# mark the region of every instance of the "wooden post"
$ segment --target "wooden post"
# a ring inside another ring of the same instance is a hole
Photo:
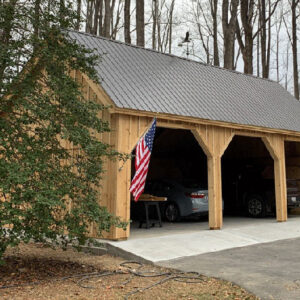
[[[109,200],[108,207],[111,213],[121,218],[121,220],[129,222],[130,220],[130,205],[131,197],[129,189],[130,189],[131,177],[131,158],[124,163],[123,161],[118,161],[110,162],[109,168],[111,173],[108,174],[109,180],[107,180],[108,188],[108,196]],[[114,127],[111,133],[111,141],[114,149],[121,153],[130,154],[140,138],[145,132],[151,123],[152,118],[144,118],[114,114]],[[116,240],[127,239],[130,234],[130,224],[128,224],[126,231],[119,228],[113,228],[108,238]]]
[[[208,179],[208,183],[209,205],[209,225],[210,229],[221,229],[223,224],[222,205],[222,189],[221,166],[221,157],[217,155],[207,157]]]
[[[116,160],[110,162],[110,167],[111,174],[108,183],[109,204],[109,208],[110,212],[119,217],[123,221],[129,221],[130,217],[130,196],[129,192],[130,176],[130,162],[128,161],[124,164],[120,161]],[[111,140],[113,143],[113,148],[119,152],[123,152],[127,153],[128,145],[128,139],[126,139],[127,132],[125,131],[126,127],[125,128],[126,123],[124,119],[123,121],[119,116],[115,116],[114,125],[111,135]],[[123,229],[117,228],[113,228],[109,237],[111,239],[125,239],[129,236],[130,232],[130,227],[129,224],[125,232]]]
[[[274,171],[276,203],[276,217],[278,222],[283,222],[287,220],[287,198],[286,175],[285,158],[284,139],[281,135],[271,135],[263,138],[263,142],[264,142],[274,161]]]
[[[221,164],[221,158],[223,154],[228,146],[234,135],[233,130],[224,128],[220,128],[212,126],[197,126],[192,132],[207,156],[208,180],[208,187],[209,209],[209,229],[221,229],[223,224],[222,203],[222,187]]]

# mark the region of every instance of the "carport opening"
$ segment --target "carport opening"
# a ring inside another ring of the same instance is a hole
[[[239,136],[235,136],[222,157],[222,189],[224,204],[224,215],[235,216],[243,216],[258,217],[275,216],[275,196],[274,173],[274,162],[270,154],[262,140],[258,138]]]
[[[299,210],[300,202],[300,142],[285,142],[285,155],[286,167],[287,189],[287,201],[288,211],[289,215],[300,215],[300,208]]]
[[[173,129],[157,127],[156,131],[146,183],[146,187],[144,193],[150,194],[157,196],[172,198],[176,203],[175,204],[179,210],[179,215],[178,220],[186,217],[191,214],[195,216],[208,216],[208,200],[207,195],[205,195],[207,203],[206,210],[198,214],[190,205],[190,203],[177,203],[169,193],[177,194],[180,185],[187,190],[181,192],[184,197],[189,191],[192,193],[194,187],[199,187],[207,192],[207,161],[206,156],[201,147],[190,130]],[[143,203],[131,201],[131,219],[137,221],[143,217],[144,211]],[[165,203],[160,203],[160,210],[162,214],[162,219],[166,221],[166,207],[169,201]],[[131,170],[131,178],[134,176],[135,168],[134,169],[135,151],[133,151],[132,165]],[[151,209],[150,214],[155,215],[155,207],[148,207]]]

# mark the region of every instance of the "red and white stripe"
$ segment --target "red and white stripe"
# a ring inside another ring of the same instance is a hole
[[[135,166],[136,172],[133,179],[131,183],[130,192],[132,192],[134,197],[134,199],[136,202],[142,193],[143,193],[145,185],[148,169],[149,166],[151,153],[145,142],[144,137],[139,141],[139,142],[136,148],[136,153]]]

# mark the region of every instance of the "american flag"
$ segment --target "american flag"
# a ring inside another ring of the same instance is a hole
[[[133,193],[134,199],[137,202],[144,190],[148,169],[150,161],[151,152],[152,152],[153,143],[156,127],[156,117],[154,119],[151,126],[147,133],[140,139],[136,147],[135,169],[136,171],[133,179],[131,183],[130,192]]]

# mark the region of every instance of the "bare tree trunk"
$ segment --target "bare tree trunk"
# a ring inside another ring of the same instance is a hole
[[[114,41],[116,39],[117,35],[118,32],[120,28],[119,29],[119,25],[121,18],[121,16],[123,8],[123,2],[124,1],[120,0],[118,1],[118,5],[115,14],[115,22],[113,22],[114,20],[113,15],[114,17],[114,8],[115,4],[114,2],[112,8],[111,6],[112,16],[112,24],[111,37]]]
[[[230,4],[229,3],[229,0],[223,0],[222,7],[222,22],[224,38],[224,68],[230,69],[234,69],[234,44],[236,28],[237,16],[237,10],[239,2],[239,0],[232,0]],[[229,22],[228,19],[229,5],[230,5],[230,10],[231,16]]]
[[[293,62],[293,68],[294,88],[294,94],[295,98],[299,100],[299,82],[298,65],[298,61],[297,54],[298,56],[297,49],[297,17],[296,13],[297,5],[299,4],[299,0],[292,0],[291,8],[292,10],[292,42]]]
[[[86,31],[87,33],[91,33],[92,31],[93,18],[94,4],[94,0],[90,0],[92,1],[87,1],[86,16]]]
[[[137,41],[137,45],[143,47],[145,46],[145,35],[144,28],[145,30],[144,13],[144,0],[136,0],[136,23]]]
[[[161,31],[161,9],[159,9],[157,17],[157,50],[162,52],[162,48]]]
[[[40,16],[40,8],[41,0],[36,0],[34,6],[35,4],[34,17],[34,24],[33,22],[34,36],[36,38],[38,38],[39,34],[39,30]]]
[[[288,90],[288,80],[289,64],[289,46],[287,43],[286,58],[286,67],[285,82],[285,89]]]
[[[125,43],[131,44],[130,27],[130,8],[131,0],[125,0],[124,13],[124,31]]]
[[[86,32],[91,33],[96,35],[105,36],[104,34],[103,25],[103,10],[104,0],[90,0],[88,2],[87,0],[86,17]],[[111,11],[110,9],[108,12],[107,19],[108,17],[107,22],[112,18]],[[110,37],[110,24],[108,24],[109,35],[105,37]],[[110,2],[110,0],[105,0],[107,3],[109,8]],[[77,1],[81,1],[83,0],[79,0]]]
[[[75,28],[76,30],[80,30],[80,24],[81,16],[82,0],[77,0],[77,14],[76,18],[77,18],[76,22],[76,26]]]
[[[248,34],[245,38],[245,48],[243,56],[244,58],[244,72],[247,74],[253,74],[253,40],[251,36],[249,35]]]
[[[114,39],[113,38],[114,34],[114,14],[115,4],[116,0],[111,0],[110,15],[111,13],[110,18],[110,23],[111,21],[110,28],[110,38]],[[115,17],[118,18],[118,15]],[[119,3],[120,5],[120,2]]]
[[[217,16],[218,4],[218,0],[210,0],[211,13],[213,21],[213,40],[214,58],[214,64],[215,66],[219,66],[220,64],[219,58],[218,39],[218,27]]]
[[[280,80],[279,75],[279,35],[277,32],[276,47],[276,66],[277,82],[279,83]]]
[[[257,53],[257,77],[260,77],[260,35],[257,35],[257,47],[256,45]]]
[[[205,15],[205,10],[202,5],[201,0],[197,0],[196,6],[194,10],[194,14],[196,21],[196,23],[201,42],[206,55],[206,63],[209,64],[211,63],[210,58],[214,56],[210,54],[210,36],[213,36],[213,29],[210,28],[209,23]],[[210,34],[206,36],[202,26],[201,25],[200,20],[203,19],[207,30]],[[212,7],[212,1],[214,0],[210,0],[210,6]]]
[[[99,20],[100,10],[100,4],[102,0],[96,0],[94,11],[94,20],[93,20],[94,22],[93,27],[91,31],[91,33],[97,35],[98,31]]]
[[[243,59],[244,63],[244,73],[249,74],[253,74],[253,38],[254,40],[253,31],[253,20],[254,4],[254,0],[241,0],[241,6],[240,11],[242,23],[244,30],[244,41],[243,43],[240,27],[237,21],[237,37],[242,54]]]
[[[261,42],[261,50],[262,70],[262,74],[263,78],[268,78],[268,70],[266,52],[266,27],[266,7],[265,0],[259,0],[260,2],[259,16],[261,31],[260,30]]]
[[[266,18],[266,0],[259,0],[259,18],[260,22],[259,23],[259,27],[261,39],[261,50],[262,68],[262,72],[263,78],[268,78],[269,76],[270,62],[271,40],[271,17],[276,7],[279,2],[279,0],[277,0],[274,4],[273,9],[272,11],[271,0],[268,0],[268,18]],[[268,35],[267,32],[267,24],[268,26]]]
[[[64,23],[65,17],[65,2],[64,0],[60,0],[59,15],[59,20],[61,29],[62,28],[64,28],[64,27],[65,21]]]
[[[108,38],[110,37],[110,33],[111,17],[112,19],[111,13],[110,0],[105,0],[105,8],[104,25],[103,36]]]
[[[100,0],[99,14],[98,27],[99,28],[98,31],[100,36],[103,36],[103,7],[104,3],[103,0]]]
[[[173,15],[175,3],[175,0],[172,0],[172,2],[170,8],[169,26],[169,54],[171,54],[172,50],[172,37],[173,21]]]
[[[248,74],[253,74],[253,48],[254,40],[259,33],[264,30],[260,23],[260,25],[257,31],[253,35],[253,26],[255,19],[254,14],[254,10],[255,0],[241,0],[241,10],[240,8],[241,19],[244,31],[244,43],[242,38],[241,29],[237,21],[237,38],[242,53],[244,64],[244,72]],[[273,7],[269,9],[269,14],[267,19],[266,17],[263,23],[266,24],[274,13],[278,4],[280,0],[275,1]],[[265,65],[267,65],[268,58],[265,50],[265,56],[264,61],[266,61]],[[267,45],[265,41],[261,40],[261,44]],[[260,46],[263,47],[267,46]]]
[[[271,15],[271,0],[268,0],[269,4],[269,8],[268,25],[268,37],[267,54],[267,60],[266,64],[267,72],[268,77],[265,78],[269,78],[270,63],[271,49],[271,36],[272,32]]]
[[[152,14],[153,18],[152,33],[152,49],[156,50],[156,30],[157,24],[158,12],[159,0],[153,0],[152,3]]]
[[[280,32],[283,19],[283,11],[281,10],[279,18],[279,23],[277,19],[276,26],[276,67],[277,81],[279,84],[280,79],[279,66],[279,54],[280,36]]]

